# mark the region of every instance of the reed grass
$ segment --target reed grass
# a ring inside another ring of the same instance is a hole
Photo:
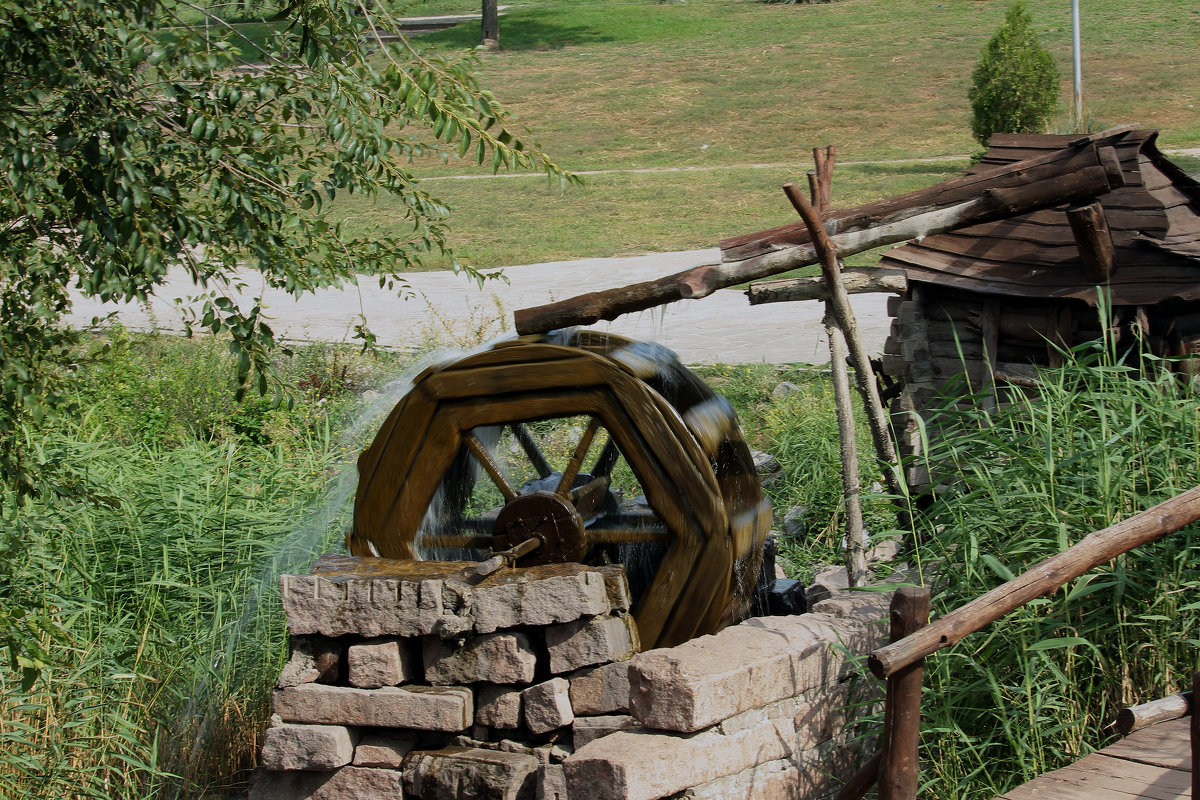
[[[1142,358],[1138,369],[1110,343],[1076,349],[1067,367],[1042,372],[1033,391],[1012,395],[1011,402],[991,414],[979,403],[951,403],[930,423],[929,462],[934,471],[950,478],[949,485],[917,520],[925,563],[934,563],[935,613],[951,610],[1083,537],[1200,483],[1200,408],[1193,386],[1155,359]],[[1200,550],[1200,530],[1192,527],[1121,557],[1069,583],[1054,595],[1031,603],[927,662],[922,746],[928,798],[989,798],[1101,747],[1116,734],[1112,727],[1118,708],[1185,689],[1196,664],[1199,578],[1192,567]]]

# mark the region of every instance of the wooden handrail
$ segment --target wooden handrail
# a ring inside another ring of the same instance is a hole
[[[956,643],[968,635],[1032,600],[1052,593],[1069,581],[1125,552],[1159,539],[1200,519],[1200,485],[1153,507],[1104,529],[1089,534],[1072,547],[1039,563],[1017,577],[986,593],[899,641],[876,650],[869,657],[870,670],[881,680],[941,649]]]

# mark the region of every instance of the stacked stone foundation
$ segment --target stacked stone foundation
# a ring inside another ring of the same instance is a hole
[[[883,642],[888,595],[834,593],[803,615],[755,618],[675,647],[640,652],[623,568],[559,565],[510,571],[473,583],[465,579],[478,564],[462,562],[399,562],[326,556],[310,575],[282,577],[281,593],[291,632],[292,656],[278,678],[272,719],[249,800],[335,800],[495,798],[501,800],[797,799],[830,796],[861,761],[862,742],[855,737],[853,722],[870,704],[873,682],[857,679],[859,658]]]

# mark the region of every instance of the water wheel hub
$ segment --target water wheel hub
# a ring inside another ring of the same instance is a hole
[[[554,563],[577,562],[582,560],[587,551],[583,518],[569,500],[551,492],[536,492],[517,497],[507,503],[496,518],[492,546],[494,552],[509,549],[532,537],[540,541],[539,547],[518,561],[518,566],[531,566]]]

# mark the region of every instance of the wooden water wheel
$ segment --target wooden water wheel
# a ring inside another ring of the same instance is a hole
[[[359,459],[360,481],[348,546],[354,555],[409,559],[485,559],[498,552],[518,553],[517,566],[570,561],[593,564],[624,563],[629,578],[643,647],[670,646],[746,617],[770,523],[770,510],[731,406],[662,347],[586,330],[519,338],[422,372]]]

